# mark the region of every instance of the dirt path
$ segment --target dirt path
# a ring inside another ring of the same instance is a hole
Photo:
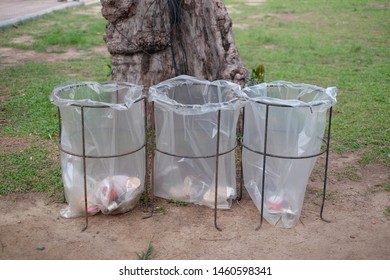
[[[259,221],[259,214],[246,192],[241,202],[233,204],[232,209],[218,212],[218,223],[224,229],[221,233],[213,227],[213,209],[194,205],[184,206],[177,206],[158,199],[155,204],[168,211],[165,215],[157,212],[152,218],[142,219],[146,210],[141,204],[134,211],[118,216],[97,215],[89,219],[89,226],[86,231],[80,232],[84,225],[84,218],[68,219],[60,218],[59,211],[65,204],[54,202],[44,194],[16,194],[0,197],[0,259],[137,259],[136,252],[145,251],[150,241],[155,246],[153,259],[390,259],[390,220],[383,212],[390,203],[390,194],[383,187],[389,173],[389,169],[381,165],[371,164],[362,169],[356,169],[354,174],[350,174],[350,166],[356,166],[358,157],[352,154],[341,156],[332,154],[328,191],[328,197],[325,208],[325,217],[332,222],[327,223],[319,219],[322,183],[319,175],[313,177],[308,186],[300,223],[293,229],[276,228],[265,222],[259,231],[254,230]]]

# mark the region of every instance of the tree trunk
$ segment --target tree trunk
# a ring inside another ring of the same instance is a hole
[[[152,85],[181,74],[185,74],[209,80],[223,79],[228,80],[244,85],[247,75],[247,71],[243,66],[234,42],[232,31],[232,23],[222,0],[101,0],[102,6],[102,14],[108,21],[105,32],[105,40],[112,57],[112,79],[118,81],[124,81],[143,85],[147,88]]]

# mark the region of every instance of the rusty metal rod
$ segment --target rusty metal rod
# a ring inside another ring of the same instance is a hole
[[[85,216],[86,222],[85,226],[82,230],[82,232],[86,230],[88,226],[88,206],[87,191],[87,187],[86,168],[86,160],[85,141],[85,125],[84,112],[84,108],[82,105],[81,110],[81,114],[82,134],[82,146],[83,164],[84,190],[85,210]]]
[[[261,208],[260,223],[256,230],[258,230],[261,228],[263,221],[264,200],[264,196],[266,168],[267,148],[268,128],[269,107],[270,105],[267,104],[266,106],[265,125],[264,138],[264,142],[263,153],[264,151],[263,160],[263,168],[262,179],[261,200]]]
[[[329,115],[327,137],[326,160],[325,158],[325,168],[324,181],[323,192],[321,208],[320,213],[320,217],[323,221],[327,222],[331,222],[323,217],[323,212],[326,198],[327,180],[328,168],[329,160],[330,140],[331,131],[332,111],[332,106],[329,111]]]
[[[220,143],[220,124],[221,114],[221,110],[218,110],[217,121],[217,138],[216,157],[216,165],[215,184],[215,194],[214,221],[215,228],[219,231],[223,231],[222,230],[217,224],[217,215],[218,195],[218,189],[219,169],[219,159],[220,153],[219,155]]]

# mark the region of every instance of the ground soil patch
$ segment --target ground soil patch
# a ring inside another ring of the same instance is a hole
[[[319,217],[322,186],[321,172],[314,174],[308,185],[300,223],[293,229],[276,228],[265,222],[260,230],[255,230],[259,222],[259,213],[245,191],[242,201],[233,203],[232,209],[218,211],[218,224],[224,231],[218,232],[213,225],[213,209],[195,205],[179,206],[157,198],[154,204],[165,211],[157,211],[151,218],[143,219],[148,213],[148,209],[140,204],[132,211],[118,216],[108,216],[100,214],[89,218],[89,225],[86,231],[80,232],[85,223],[85,218],[65,219],[60,217],[60,210],[65,204],[41,193],[14,194],[0,197],[0,214],[2,218],[0,224],[0,259],[137,259],[136,252],[144,251],[151,241],[155,249],[153,259],[390,259],[390,244],[387,239],[390,234],[390,221],[383,211],[390,205],[388,192],[383,188],[388,179],[389,169],[382,164],[369,164],[364,168],[360,168],[361,180],[357,181],[333,175],[358,158],[352,154],[342,155],[332,154],[327,199],[323,216],[331,222],[323,222]]]

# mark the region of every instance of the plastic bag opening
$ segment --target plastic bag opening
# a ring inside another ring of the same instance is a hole
[[[219,80],[212,82],[185,75],[181,75],[149,88],[149,93],[150,101],[154,101],[174,111],[179,114],[188,114],[192,115],[197,114],[203,114],[209,112],[214,112],[218,110],[234,110],[240,107],[242,103],[241,96],[241,88],[239,85],[223,80]]]
[[[315,110],[324,111],[336,104],[337,91],[336,87],[329,87],[325,89],[317,86],[302,83],[300,84],[294,84],[290,82],[282,81],[276,81],[269,83],[264,83],[244,88],[242,92],[243,97],[248,100],[267,104],[291,107],[309,107]]]
[[[50,98],[51,102],[58,106],[77,106],[100,107],[98,106],[110,107],[116,110],[126,110],[135,102],[139,100],[142,96],[142,92],[143,86],[128,83],[108,82],[104,83],[90,82],[80,82],[82,83],[77,83],[59,86],[54,89]]]

